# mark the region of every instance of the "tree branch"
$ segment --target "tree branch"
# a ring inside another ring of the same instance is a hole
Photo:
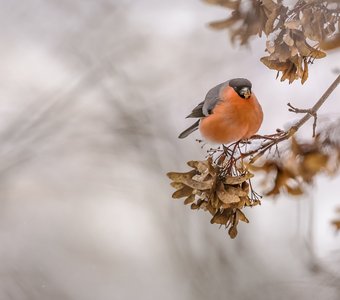
[[[286,131],[281,131],[280,129],[275,138],[273,138],[273,135],[269,135],[270,139],[257,148],[248,152],[241,154],[240,158],[245,158],[250,156],[256,154],[255,156],[250,159],[250,163],[253,163],[265,153],[265,152],[281,142],[289,139],[309,120],[312,116],[316,116],[317,112],[324,103],[339,84],[340,82],[340,74],[338,76],[321,97],[314,105],[313,107],[304,111],[305,115],[293,125]],[[295,111],[300,113],[301,111]],[[317,125],[313,125],[314,127]]]

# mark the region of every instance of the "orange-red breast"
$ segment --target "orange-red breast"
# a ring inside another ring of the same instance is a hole
[[[204,101],[197,105],[192,112],[187,118],[199,118],[195,123],[180,134],[178,138],[184,138],[199,128],[202,135],[206,140],[216,143],[227,144],[236,141],[249,138],[259,130],[263,120],[263,114],[262,109],[256,97],[252,91],[252,85],[249,80],[242,78],[235,78],[220,84],[211,89],[207,94]]]

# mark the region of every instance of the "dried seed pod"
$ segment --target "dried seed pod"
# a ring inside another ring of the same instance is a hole
[[[223,170],[227,157],[222,155],[214,164],[211,157],[204,161],[190,161],[187,163],[193,170],[186,172],[170,172],[166,175],[172,180],[171,185],[177,190],[173,193],[172,197],[176,199],[181,198],[185,198],[184,203],[186,205],[191,204],[191,209],[196,210],[203,210],[208,212],[213,216],[210,223],[215,224],[223,225],[227,228],[231,227],[228,232],[231,238],[235,238],[237,234],[237,226],[239,220],[246,222],[249,221],[241,210],[246,206],[253,206],[257,204],[255,199],[249,198],[250,188],[248,182],[254,175],[242,169],[237,171],[237,175],[233,176],[229,174],[223,174]]]

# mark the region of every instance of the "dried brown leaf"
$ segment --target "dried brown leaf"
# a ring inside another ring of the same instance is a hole
[[[287,15],[288,7],[281,5],[278,18],[277,17],[278,21],[274,28],[273,27],[273,32],[280,28],[282,28],[285,22]]]
[[[238,232],[237,230],[237,226],[234,225],[230,227],[228,231],[229,236],[233,239],[237,236]]]
[[[191,170],[191,171],[185,173],[175,172],[168,172],[167,174],[168,178],[176,182],[184,183],[183,180],[190,179],[196,174],[196,172],[195,170]]]
[[[242,197],[247,196],[248,192],[247,194],[241,187],[235,187],[227,185],[226,187],[226,191],[231,194],[238,195],[236,196]]]
[[[233,185],[240,184],[255,176],[253,174],[249,172],[239,176],[226,176],[225,179],[224,183],[228,184],[229,185]]]
[[[320,42],[320,48],[324,50],[333,50],[340,47],[340,33],[337,34],[332,37],[333,38],[326,39]],[[339,23],[340,25],[340,22]]]
[[[206,207],[207,206],[207,202],[201,199],[199,200],[195,203],[192,203],[191,205],[191,209],[195,210],[200,209],[202,209]]]
[[[234,11],[231,16],[227,19],[223,20],[215,21],[209,23],[209,26],[214,29],[219,30],[227,28],[232,26],[241,19],[241,16],[239,12],[238,11]]]
[[[232,213],[232,211],[230,210],[224,210],[223,212],[219,211],[214,215],[210,222],[211,224],[215,224],[226,225],[228,222]]]
[[[233,208],[243,209],[243,208],[246,204],[246,200],[250,197],[246,196],[244,197],[240,197],[240,202],[237,203],[230,206]]]
[[[279,194],[282,187],[286,187],[287,183],[287,182],[290,178],[294,178],[294,175],[290,173],[287,169],[283,169],[279,168],[277,172],[274,184],[274,187],[270,191],[265,194],[268,196],[274,196]]]
[[[170,185],[177,190],[183,188],[185,185],[183,183],[177,182],[171,182]]]
[[[304,156],[302,163],[302,171],[313,175],[317,173],[326,167],[329,157],[327,154],[322,153],[318,152],[313,152],[315,153],[310,153]]]
[[[301,83],[304,84],[308,77],[308,64],[306,59],[303,60],[304,65],[303,72],[301,80]]]
[[[207,212],[208,210],[210,214],[214,216],[216,214],[217,208],[215,208],[210,204],[208,202],[207,208],[206,206]]]
[[[208,202],[206,201],[202,201],[199,205],[199,209],[207,210]]]
[[[283,42],[280,44],[276,44],[275,48],[275,52],[270,55],[270,60],[279,60],[279,62],[284,63],[291,57],[291,54],[290,47]]]
[[[167,173],[168,177],[175,182],[177,182],[185,184],[185,185],[197,190],[205,190],[209,189],[213,186],[214,182],[214,180],[212,179],[200,182],[201,181],[193,180],[192,177],[198,173],[194,170],[191,171],[186,173],[171,172]]]
[[[263,171],[267,173],[278,169],[278,166],[276,161],[267,160],[267,161],[260,166],[250,165],[249,166],[250,169],[256,171]]]
[[[303,60],[301,56],[295,55],[295,56],[291,58],[291,60],[294,64],[297,71],[296,72],[296,73],[298,77],[302,77],[303,73],[302,62]]]
[[[313,35],[309,37],[312,40],[316,41],[320,41],[324,39],[323,37],[324,35],[324,30],[323,30],[325,22],[324,13],[320,10],[314,10],[314,12],[313,17],[314,17],[313,21],[311,25],[313,30]]]
[[[301,155],[299,154],[303,153],[302,149],[300,145],[296,139],[294,135],[291,139],[291,151],[294,156]]]
[[[339,231],[340,229],[340,220],[334,220],[330,223],[335,227],[336,231]]]
[[[296,76],[296,72],[297,70],[295,65],[293,64],[295,63],[290,62],[290,64],[289,68],[285,71],[284,71],[282,76],[280,80],[283,81],[287,79],[289,80],[289,83],[293,82],[295,80]]]
[[[195,201],[195,195],[191,194],[193,195],[191,195],[185,199],[184,204],[186,205],[191,203]]]
[[[223,183],[220,183],[217,187],[217,192],[216,190],[217,195],[221,202],[222,202],[225,204],[231,204],[239,202],[240,200],[239,196],[235,193],[232,193],[229,189],[229,187],[228,186],[228,190],[226,190]]]
[[[212,196],[211,195],[210,200],[211,206],[214,208],[219,208],[220,206],[220,202],[218,197],[217,194]]]
[[[247,194],[247,196],[250,190],[250,186],[248,182],[243,182],[241,186],[242,190],[244,190]]]
[[[287,31],[283,36],[283,41],[290,47],[292,47],[294,45],[294,41],[290,35],[290,31]]]
[[[304,192],[300,186],[292,187],[288,185],[286,185],[287,192],[292,195],[294,196],[298,196],[303,194]]]
[[[199,205],[195,203],[192,203],[191,205],[191,209],[194,210],[195,210],[199,209]]]
[[[240,209],[236,209],[236,219],[237,219],[246,223],[249,223],[249,221],[245,215]]]
[[[261,4],[265,9],[265,11],[271,12],[275,10],[279,5],[273,1],[271,0],[260,0]]]
[[[256,32],[254,30],[254,34],[258,34],[260,38],[262,36],[262,32],[266,31],[265,30],[265,28],[268,18],[264,7],[260,5],[255,5],[255,15],[257,20],[254,22],[252,23],[255,24]]]
[[[324,30],[325,30],[325,35],[329,37],[335,33],[336,29],[335,24],[333,22],[329,22],[331,23],[328,23]]]
[[[208,160],[200,161],[189,161],[187,162],[188,166],[189,166],[195,169],[200,173],[205,173],[207,172],[213,175],[214,173],[215,175],[215,170],[213,166],[212,167],[212,162],[211,158],[206,159]]]
[[[199,162],[200,164],[200,161],[196,161],[193,160],[189,161],[187,163],[188,167],[189,166],[196,169],[198,164]]]
[[[288,69],[291,64],[290,62],[280,62],[277,60],[270,60],[269,57],[263,57],[259,60],[264,64],[268,67],[268,68],[279,71],[284,71]]]
[[[295,20],[290,20],[285,22],[284,25],[287,29],[299,29],[299,28],[301,24],[300,20],[298,19],[293,19]]]
[[[311,8],[307,8],[307,9],[302,10],[302,16],[300,20],[303,28],[303,32],[306,37],[311,39],[314,40],[314,34],[312,26],[313,21],[314,17],[313,16],[313,12]]]
[[[305,40],[301,39],[296,39],[295,42],[295,44],[298,50],[299,50],[299,54],[304,57],[310,57],[318,59],[323,58],[326,56],[326,53],[322,51],[316,49],[310,46]]]
[[[191,195],[193,190],[193,189],[187,186],[184,186],[184,187],[176,191],[172,194],[172,198],[176,199],[184,197],[187,197]]]
[[[298,53],[298,49],[294,46],[293,46],[290,48],[291,52],[291,57],[297,56],[299,52]]]
[[[282,7],[282,5],[280,5],[274,4],[273,8],[267,16],[268,18],[266,22],[264,27],[264,31],[267,36],[274,31],[274,23],[279,15]],[[267,9],[267,5],[264,4],[266,7]],[[272,4],[271,5],[272,7]]]

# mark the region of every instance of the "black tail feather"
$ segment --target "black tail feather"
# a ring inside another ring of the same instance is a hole
[[[198,129],[199,124],[200,120],[197,120],[194,124],[182,132],[178,137],[178,138],[182,139],[186,137],[193,132]]]

